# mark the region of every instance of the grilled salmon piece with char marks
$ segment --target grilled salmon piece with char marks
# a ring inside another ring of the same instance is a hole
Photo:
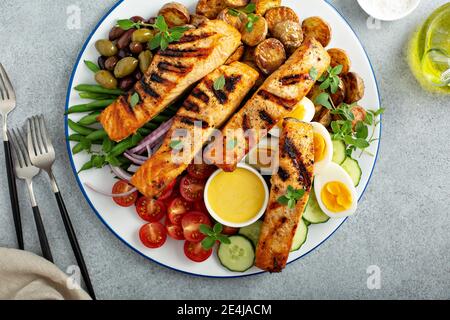
[[[175,117],[174,122],[161,147],[137,172],[132,179],[132,184],[138,188],[141,193],[148,197],[158,197],[168,185],[182,173],[192,161],[197,154],[201,153],[203,145],[209,140],[215,128],[220,128],[225,122],[236,110],[240,105],[242,101],[254,85],[259,75],[257,71],[243,63],[235,62],[227,66],[222,66],[204,78],[185,101]],[[178,131],[180,136],[174,141],[180,141],[183,146],[182,157],[176,157],[171,146],[172,140]],[[225,79],[225,87],[221,90],[214,90],[214,81],[223,75]],[[183,130],[188,134],[184,134],[177,130]],[[196,127],[197,123],[202,125]]]
[[[330,58],[326,50],[313,38],[307,38],[299,49],[288,59],[286,63],[270,76],[246,104],[227,124],[222,130],[224,137],[224,146],[230,145],[230,141],[234,140],[236,136],[229,136],[228,132],[253,130],[252,134],[245,139],[240,139],[233,149],[222,147],[226,151],[223,157],[210,157],[209,160],[225,171],[234,171],[239,163],[250,150],[254,146],[280,121],[309,93],[316,81],[310,77],[311,70],[316,69],[319,78],[327,69],[330,64]]]
[[[271,272],[280,272],[285,268],[289,254],[291,250],[294,236],[303,213],[309,198],[313,180],[314,158],[314,150],[313,129],[311,125],[299,121],[295,119],[284,119],[282,133],[280,140],[280,164],[278,173],[272,177],[272,184],[269,205],[262,228],[259,242],[256,253],[256,266],[264,270]],[[295,209],[291,210],[288,206],[281,205],[277,200],[286,194],[289,185],[298,190],[302,189],[305,190],[305,194],[296,204]]]
[[[239,32],[223,21],[215,20],[203,22],[197,29],[188,30],[178,42],[170,44],[166,50],[160,50],[155,56],[150,66],[141,81],[137,82],[133,90],[127,95],[119,97],[114,103],[104,110],[99,119],[109,137],[115,141],[120,141],[133,134],[146,123],[155,117],[192,85],[226,62],[240,44],[241,36]],[[136,91],[140,97],[140,101],[133,109],[129,104],[131,97]]]

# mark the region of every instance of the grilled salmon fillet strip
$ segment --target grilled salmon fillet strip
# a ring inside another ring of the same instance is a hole
[[[311,76],[311,70],[316,70],[319,78],[327,69],[330,64],[330,58],[327,52],[318,41],[313,38],[307,38],[299,49],[288,59],[286,63],[282,66],[269,77],[239,112],[235,114],[222,130],[224,146],[229,146],[231,141],[236,140],[236,131],[247,132],[252,128],[252,133],[244,138],[238,134],[238,140],[233,149],[223,147],[224,155],[212,152],[208,156],[208,161],[212,162],[225,171],[234,171],[237,165],[254,146],[280,121],[309,93],[316,81]]]
[[[257,71],[245,64],[239,62],[235,62],[229,65],[222,66],[204,78],[185,101],[175,117],[174,122],[161,147],[136,173],[132,178],[131,183],[143,194],[148,197],[158,197],[171,182],[179,176],[202,150],[203,145],[208,142],[215,128],[220,128],[236,110],[255,83],[259,75]],[[225,87],[221,90],[214,90],[214,82],[222,76],[225,78]],[[173,141],[180,141],[179,145],[184,148],[178,151],[173,149]]]
[[[197,29],[188,30],[178,42],[170,44],[166,50],[161,50],[156,54],[142,80],[137,82],[133,90],[126,95],[120,97],[111,105],[104,110],[99,118],[100,122],[110,138],[115,141],[120,141],[135,133],[141,127],[161,112],[186,90],[205,76],[226,62],[240,44],[241,36],[237,30],[223,21],[215,20],[203,22]],[[140,102],[134,107],[130,107],[130,98],[136,91],[140,97]]]
[[[313,129],[311,125],[299,121],[295,119],[284,119],[280,143],[280,166],[277,174],[272,177],[272,184],[268,209],[266,213],[256,253],[256,266],[264,270],[271,272],[280,272],[285,268],[297,228],[308,201],[313,179],[314,161],[314,150]],[[279,203],[278,199],[286,194],[289,185],[298,190],[302,189],[305,190],[305,194],[296,204],[295,209],[292,209]]]

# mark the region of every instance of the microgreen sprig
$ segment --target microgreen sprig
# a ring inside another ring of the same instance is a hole
[[[321,82],[320,89],[322,90],[326,90],[330,88],[331,93],[334,94],[338,91],[340,82],[341,81],[339,77],[339,76],[343,69],[343,65],[339,65],[333,68],[331,67],[328,67],[327,73],[326,73],[320,77],[318,81]]]
[[[226,82],[224,75],[222,75],[216,79],[213,86],[215,91],[223,90],[225,86]]]
[[[254,24],[259,20],[259,16],[255,15],[256,6],[254,3],[250,3],[245,7],[241,9],[232,8],[228,10],[228,13],[233,16],[238,17],[242,20],[244,16],[245,17],[247,18],[247,22],[245,26],[245,27],[248,32],[252,32],[254,27]]]
[[[142,22],[135,22],[129,19],[120,20],[116,23],[118,27],[124,30],[129,30],[133,28],[139,29],[142,27],[151,27],[158,31],[153,38],[149,43],[150,50],[154,50],[160,47],[163,51],[167,49],[168,45],[173,42],[179,41],[182,37],[185,31],[187,31],[189,28],[185,26],[180,26],[169,28],[163,16],[159,15],[156,19],[155,23],[151,24]]]
[[[217,240],[221,243],[225,244],[229,244],[231,243],[228,237],[227,236],[222,234],[223,230],[223,226],[221,224],[217,223],[213,228],[207,225],[201,225],[200,228],[200,232],[206,236],[206,237],[202,242],[202,246],[205,250],[209,250],[214,247],[214,246]]]
[[[292,186],[288,186],[287,191],[285,195],[278,198],[278,203],[285,206],[289,206],[287,207],[292,210],[296,208],[295,207],[298,201],[304,196],[305,192],[305,190],[301,189],[296,189]]]

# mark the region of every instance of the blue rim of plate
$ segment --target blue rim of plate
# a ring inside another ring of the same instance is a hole
[[[79,187],[82,193],[89,205],[100,220],[116,237],[132,250],[146,259],[171,270],[179,272],[187,275],[206,278],[221,279],[227,279],[242,278],[264,274],[268,272],[263,271],[250,274],[230,276],[211,276],[193,273],[181,270],[175,268],[164,264],[149,257],[134,247],[114,231],[108,223],[103,218],[97,210],[86,193],[75,167],[69,139],[68,116],[67,114],[65,117],[65,127],[66,145],[69,156],[71,167]],[[72,72],[67,91],[65,110],[66,112],[69,107],[70,93],[71,93],[74,77],[79,64],[89,42],[97,30],[103,22],[124,0],[119,0],[100,20],[88,37],[83,46],[78,56]],[[358,40],[365,54],[365,56],[370,66],[377,90],[378,101],[381,108],[381,98],[378,84],[372,64],[366,50],[355,31],[349,23],[336,8],[327,0],[323,1],[329,5],[350,28]],[[381,143],[382,129],[382,116],[380,116],[380,131],[377,150],[374,163],[367,183],[357,202],[360,202],[369,184],[373,174],[378,158]],[[325,242],[349,219],[347,218],[340,223],[331,234],[320,243],[306,253],[294,260],[288,263],[288,265],[293,263],[305,257],[318,248]]]

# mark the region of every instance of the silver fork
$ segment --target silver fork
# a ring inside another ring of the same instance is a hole
[[[96,298],[84,259],[77,238],[64,202],[62,197],[52,170],[55,159],[55,150],[49,137],[43,115],[38,116],[33,116],[27,120],[27,137],[28,149],[31,161],[33,165],[45,171],[49,176],[53,192],[54,192],[65,228],[82,275],[84,279],[88,292],[94,300]]]
[[[13,129],[7,133],[10,139],[13,152],[15,156],[13,158],[16,177],[25,181],[28,189],[35,222],[38,233],[42,254],[48,261],[53,262],[53,258],[46,234],[45,228],[42,219],[39,208],[37,204],[33,189],[32,179],[40,173],[40,169],[32,165],[29,156],[24,137],[20,129],[15,130]]]
[[[17,191],[16,181],[15,181],[11,148],[7,133],[7,115],[16,107],[16,101],[15,92],[7,74],[1,63],[0,64],[0,114],[2,115],[3,129],[3,136],[6,164],[8,182],[10,197],[12,211],[15,227],[18,244],[18,247],[22,250],[24,249],[24,245],[22,227]]]

